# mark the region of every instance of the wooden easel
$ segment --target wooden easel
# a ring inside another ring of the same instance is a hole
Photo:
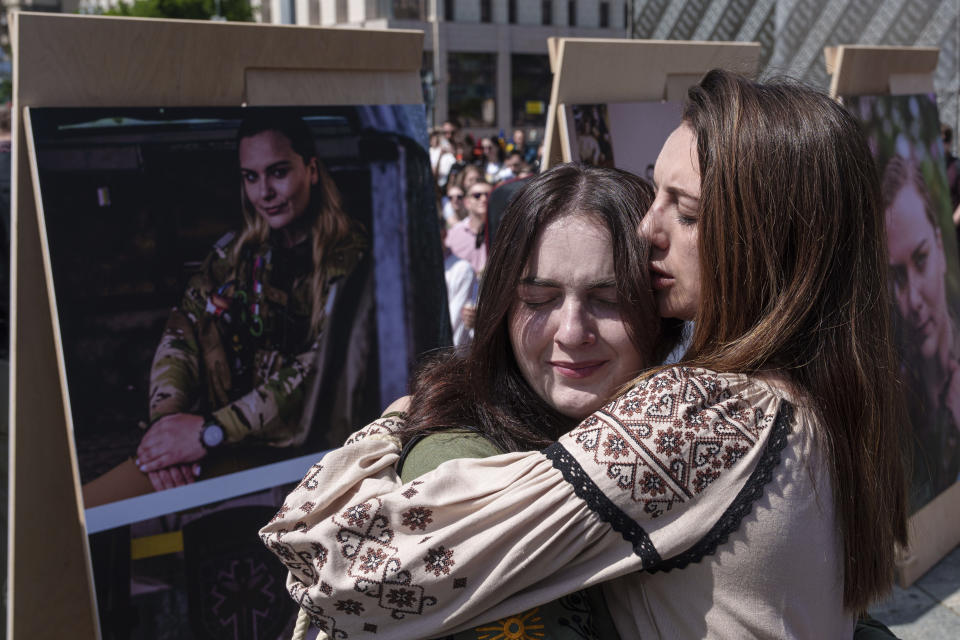
[[[561,113],[565,104],[575,104],[672,100],[682,100],[690,86],[697,83],[708,70],[719,67],[738,72],[751,77],[757,75],[760,51],[759,43],[692,42],[569,38],[549,38],[548,43],[551,66],[554,75],[546,126],[543,169],[569,159],[569,146],[564,146],[561,134]]]
[[[933,77],[940,49],[913,47],[842,46],[825,48],[826,68],[832,76],[830,94],[835,98],[863,95],[904,95],[934,92]],[[910,523],[911,546],[898,553],[898,581],[902,587],[908,587],[960,543],[960,483],[955,483],[911,516]]]
[[[419,31],[379,31],[27,13],[13,13],[10,26],[14,65],[12,194],[11,354],[10,399],[10,510],[7,638],[41,638],[64,634],[74,638],[92,639],[100,637],[91,568],[79,494],[76,453],[66,414],[68,404],[62,357],[52,319],[51,286],[44,264],[23,119],[24,107],[309,105],[422,103],[419,73],[423,34]]]

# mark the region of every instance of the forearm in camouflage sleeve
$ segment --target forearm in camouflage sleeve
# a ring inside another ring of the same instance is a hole
[[[160,418],[170,414],[195,411],[200,398],[201,391],[199,348],[196,331],[197,321],[203,311],[207,294],[202,276],[194,276],[190,281],[178,307],[173,308],[166,324],[153,360],[150,373],[149,417],[151,424]]]
[[[174,308],[167,322],[151,366],[150,378],[149,418],[151,423],[167,415],[194,410],[198,399],[200,385],[199,376],[199,351],[193,325],[185,313],[178,308]]]
[[[300,445],[306,439],[307,431],[302,424],[302,415],[306,390],[315,373],[316,346],[290,359],[289,363],[275,372],[263,383],[235,401],[214,412],[214,417],[224,428],[228,442],[235,442],[248,438],[254,438],[267,444],[279,447]]]

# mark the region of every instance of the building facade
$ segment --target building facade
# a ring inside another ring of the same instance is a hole
[[[520,128],[543,130],[552,81],[547,50],[547,38],[553,36],[625,38],[627,21],[627,0],[262,0],[260,17],[264,22],[342,27],[419,29],[425,32],[422,78],[429,122],[437,124],[454,117],[464,128],[481,135]],[[435,6],[437,22],[433,24]]]
[[[738,41],[756,41],[761,43],[761,76],[788,75],[826,91],[830,85],[823,54],[824,47],[844,44],[940,47],[940,52],[934,78],[941,121],[960,131],[960,105],[957,100],[960,89],[960,1],[952,0],[629,0],[627,16],[629,37],[649,39]]]

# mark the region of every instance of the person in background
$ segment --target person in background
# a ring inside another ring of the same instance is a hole
[[[483,271],[487,258],[486,227],[489,199],[493,188],[488,182],[480,180],[465,189],[465,206],[468,216],[450,229],[446,240],[446,244],[456,256],[467,261],[478,275]]]
[[[528,165],[532,164],[536,160],[537,154],[537,145],[530,140],[522,129],[519,128],[514,131],[513,138],[512,150],[519,151],[522,155],[524,163]]]
[[[465,195],[463,187],[459,184],[457,180],[449,180],[446,189],[446,198],[443,204],[442,215],[445,228],[450,228],[467,217],[467,211],[465,205]]]
[[[451,149],[455,149],[457,144],[459,141],[459,133],[460,129],[458,121],[453,120],[448,120],[443,123],[441,130],[442,136],[446,145]]]
[[[461,186],[465,193],[476,183],[484,180],[484,175],[482,170],[477,164],[468,164],[461,173],[459,178]]]
[[[525,153],[526,147],[526,136],[523,130],[518,128],[513,131],[512,139],[508,151],[518,151],[522,154]]]
[[[525,165],[522,154],[518,151],[514,150],[507,153],[503,166],[497,174],[496,179],[497,183],[517,177],[521,174]]]
[[[480,146],[482,153],[481,167],[483,171],[486,181],[492,185],[495,181],[497,176],[503,165],[503,155],[502,150],[495,137],[486,137],[481,139]]]
[[[441,241],[444,258],[444,273],[452,335],[452,339],[454,347],[462,347],[469,344],[473,334],[473,322],[474,314],[470,309],[472,296],[478,285],[476,273],[468,261],[455,256],[446,243],[448,231],[441,220]]]

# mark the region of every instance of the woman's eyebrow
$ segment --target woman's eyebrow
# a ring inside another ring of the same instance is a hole
[[[604,279],[593,281],[587,284],[587,289],[590,290],[608,288],[616,288],[617,284],[615,279],[612,278],[608,279]]]
[[[264,171],[268,172],[278,168],[289,166],[292,164],[290,160],[281,160],[267,166]],[[249,168],[241,166],[239,170],[247,172],[256,173],[259,171],[257,169]]]
[[[699,201],[699,197],[695,196],[681,188],[675,186],[667,187],[667,191],[672,193],[678,196],[687,198],[695,201]]]
[[[556,281],[535,277],[537,276],[528,276],[521,279],[519,284],[523,285],[541,287],[560,288],[560,283]]]
[[[557,281],[539,278],[532,276],[521,278],[520,285],[539,287],[562,288],[563,285]],[[605,278],[587,282],[584,287],[587,290],[592,290],[606,288],[616,288],[616,280],[613,278]]]

